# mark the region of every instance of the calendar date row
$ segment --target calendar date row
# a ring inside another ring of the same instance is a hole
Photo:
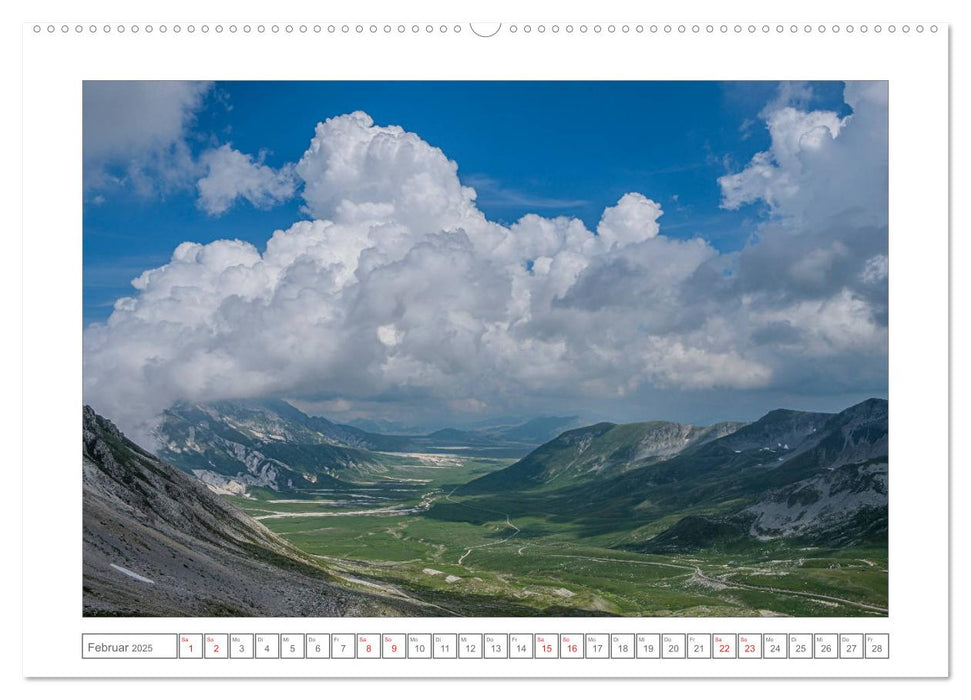
[[[178,658],[183,659],[885,659],[889,658],[889,634],[829,633],[684,634],[532,633],[467,634],[395,633],[265,633],[184,633],[180,634],[83,634],[82,639],[82,657],[94,659]]]

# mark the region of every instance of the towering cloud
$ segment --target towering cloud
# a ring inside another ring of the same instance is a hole
[[[741,171],[720,180],[726,208],[763,201],[770,214],[744,251],[724,255],[700,238],[684,240],[664,236],[661,207],[642,193],[629,193],[605,210],[595,233],[575,218],[527,215],[509,227],[489,220],[476,206],[476,192],[460,182],[457,165],[440,150],[398,127],[377,125],[361,111],[321,122],[305,154],[292,168],[311,218],[273,233],[263,251],[238,240],[180,244],[167,264],[134,279],[135,295],[119,300],[108,322],[87,327],[84,337],[84,399],[135,434],[145,434],[157,414],[173,401],[276,395],[351,402],[396,399],[433,402],[448,410],[514,409],[526,396],[560,401],[642,397],[661,390],[808,390],[824,381],[835,393],[886,382],[886,87],[878,84],[847,86],[851,115],[804,111],[780,102],[763,112],[772,145]],[[290,196],[295,181],[225,147],[211,157],[202,205],[219,212],[239,196],[258,203]],[[243,186],[220,176],[224,167],[244,171]]]

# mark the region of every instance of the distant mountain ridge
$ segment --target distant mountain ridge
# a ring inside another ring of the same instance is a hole
[[[603,423],[564,433],[512,465],[469,482],[456,491],[460,494],[492,495],[489,506],[503,511],[503,494],[516,494],[517,503],[526,498],[542,499],[544,511],[592,527],[607,514],[642,523],[665,522],[682,513],[682,518],[659,532],[647,527],[647,539],[629,538],[624,546],[646,551],[674,551],[709,546],[732,539],[731,533],[745,533],[752,538],[796,537],[819,538],[829,543],[887,537],[888,401],[871,398],[836,414],[776,410],[749,424],[729,423],[705,428],[660,422],[619,425]]]
[[[601,423],[564,432],[507,469],[492,473],[467,484],[459,490],[462,494],[493,490],[497,488],[508,489],[531,488],[554,485],[561,486],[567,483],[617,475],[642,465],[672,456],[694,445],[698,445],[730,434],[742,427],[744,423],[721,423],[705,427],[661,421],[643,423],[623,424]]]
[[[700,426],[664,421],[625,424],[601,423],[565,430],[510,465],[455,488],[455,496],[487,497],[493,510],[509,512],[510,500],[533,499],[534,506],[596,532],[600,521],[634,522],[636,531],[619,545],[659,551],[723,541],[727,533],[745,531],[750,538],[801,537],[838,541],[885,537],[887,518],[888,403],[872,398],[835,414],[777,409],[750,423],[729,422]],[[238,401],[177,406],[167,412],[159,431],[160,456],[197,476],[215,490],[233,493],[258,485],[277,491],[321,489],[381,478],[389,469],[390,452],[493,450],[498,445],[519,445],[510,438],[532,438],[577,420],[571,417],[546,417],[515,426],[482,427],[471,430],[445,429],[423,436],[384,436],[306,415],[284,401]],[[445,503],[432,506],[428,517],[453,517]],[[678,526],[678,517],[696,518]],[[664,530],[651,524],[671,522]]]
[[[503,425],[461,429],[457,428],[445,428],[434,431],[425,436],[419,436],[416,440],[423,438],[438,443],[454,442],[463,445],[490,445],[498,443],[518,443],[540,445],[554,438],[567,429],[581,425],[578,416],[541,416],[516,425],[509,426]]]
[[[369,480],[386,472],[387,458],[381,453],[463,450],[473,449],[485,454],[500,456],[521,456],[557,433],[560,428],[576,424],[577,417],[541,417],[513,426],[482,427],[468,430],[444,429],[427,435],[401,436],[378,434],[306,414],[287,402],[279,399],[217,401],[201,404],[179,403],[166,410],[155,433],[159,456],[219,490],[238,492],[250,487],[262,487],[277,491],[303,490],[338,485],[345,481]]]

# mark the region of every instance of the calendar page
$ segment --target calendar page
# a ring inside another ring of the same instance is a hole
[[[921,21],[652,20],[649,14],[478,18],[454,9],[438,17],[402,10],[383,18],[283,17],[168,21],[38,18],[23,25],[24,553],[24,670],[28,676],[439,677],[829,677],[940,676],[948,674],[948,23]]]

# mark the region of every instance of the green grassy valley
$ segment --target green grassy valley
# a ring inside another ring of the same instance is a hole
[[[444,615],[513,616],[525,615],[847,616],[887,614],[887,560],[885,547],[861,545],[836,549],[786,540],[762,542],[747,538],[684,552],[663,554],[639,552],[636,547],[694,510],[690,509],[652,522],[631,522],[630,517],[574,518],[548,507],[550,500],[542,494],[460,495],[461,485],[504,468],[511,462],[437,454],[401,456],[380,480],[305,493],[295,498],[265,491],[227,498],[298,548],[321,559],[351,588],[411,599],[436,607]]]
[[[168,412],[159,432],[160,454],[318,563],[348,589],[420,607],[430,614],[492,616],[554,615],[697,616],[880,616],[888,614],[887,580],[887,401],[873,398],[834,414],[775,409],[756,421],[697,426],[664,421],[573,427],[574,418],[535,419],[522,425],[406,436],[382,435],[308,416],[283,401],[251,401],[177,406]]]

